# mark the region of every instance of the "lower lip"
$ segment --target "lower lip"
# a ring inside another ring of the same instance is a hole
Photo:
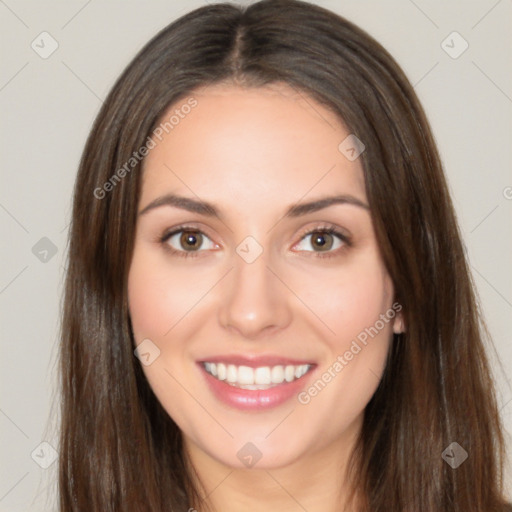
[[[305,375],[291,382],[285,382],[264,390],[253,390],[243,389],[230,385],[225,381],[221,381],[209,374],[204,368],[202,364],[199,364],[209,387],[215,396],[221,401],[229,406],[243,410],[251,410],[255,411],[268,409],[279,406],[298,394],[304,388],[306,380],[315,368],[310,369]]]

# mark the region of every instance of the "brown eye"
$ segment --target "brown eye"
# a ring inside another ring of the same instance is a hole
[[[350,244],[349,238],[335,229],[329,227],[310,231],[304,235],[299,243],[295,247],[300,251],[318,253],[328,253],[328,255],[338,253],[337,249],[342,249]]]
[[[196,229],[177,228],[172,232],[167,234],[162,237],[161,242],[169,246],[170,249],[176,253],[181,253],[181,255],[185,255],[194,253],[198,253],[205,249],[213,249],[217,246],[203,233]]]
[[[311,234],[311,243],[313,247],[318,248],[319,251],[326,251],[331,249],[333,245],[334,240],[333,239],[333,235],[329,233],[321,232],[316,231]]]
[[[181,246],[187,250],[189,249],[196,250],[201,246],[203,239],[202,234],[196,231],[183,231],[179,241],[180,241]]]

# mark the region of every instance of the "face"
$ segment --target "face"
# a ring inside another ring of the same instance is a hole
[[[364,408],[376,390],[384,368],[393,331],[401,330],[401,318],[393,304],[393,285],[379,253],[369,211],[360,159],[338,147],[350,134],[335,115],[310,98],[284,85],[249,89],[217,84],[193,93],[186,109],[187,99],[177,103],[164,116],[165,121],[178,110],[171,129],[153,138],[155,146],[145,158],[135,246],[129,274],[129,305],[135,341],[140,347],[145,375],[158,400],[180,428],[188,447],[204,457],[232,467],[250,467],[256,459],[258,468],[284,467],[302,458],[340,448],[359,429]]]

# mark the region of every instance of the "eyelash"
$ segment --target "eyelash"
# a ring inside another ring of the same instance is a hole
[[[343,241],[343,246],[333,251],[329,251],[324,253],[315,251],[303,251],[315,253],[318,258],[331,258],[339,255],[352,246],[351,238],[338,230],[334,225],[328,224],[324,224],[311,229],[310,229],[301,234],[299,242],[303,240],[306,236],[311,235],[316,233],[333,235],[339,238],[342,243]],[[164,247],[168,251],[173,255],[184,258],[193,257],[199,257],[200,251],[180,251],[175,249],[166,243],[171,237],[181,232],[189,231],[195,233],[199,233],[209,238],[207,235],[200,230],[192,226],[185,225],[181,225],[172,229],[172,231],[167,231],[157,239]]]

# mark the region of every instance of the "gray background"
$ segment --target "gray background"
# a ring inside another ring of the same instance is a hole
[[[43,441],[57,448],[56,428],[58,416],[56,360],[59,314],[72,186],[84,141],[101,104],[115,79],[143,44],[168,23],[196,7],[204,5],[203,1],[39,1],[0,0],[2,66],[0,72],[1,141],[3,184],[0,194],[0,218],[3,246],[0,274],[0,302],[2,321],[0,420],[1,441],[0,512],[54,510],[56,462],[44,469],[40,466],[52,463],[52,448]],[[512,90],[511,61],[512,0],[450,1],[402,0],[386,1],[339,0],[314,2],[353,20],[382,43],[403,67],[425,107],[443,159],[480,298],[496,347],[489,350],[496,373],[500,408],[508,430],[508,445],[512,428],[512,390],[509,380],[512,370],[512,346],[509,332],[512,309],[512,154]],[[56,51],[45,59],[40,56],[51,49],[51,38],[39,35],[46,30],[59,45]],[[466,40],[469,46],[460,56]]]

